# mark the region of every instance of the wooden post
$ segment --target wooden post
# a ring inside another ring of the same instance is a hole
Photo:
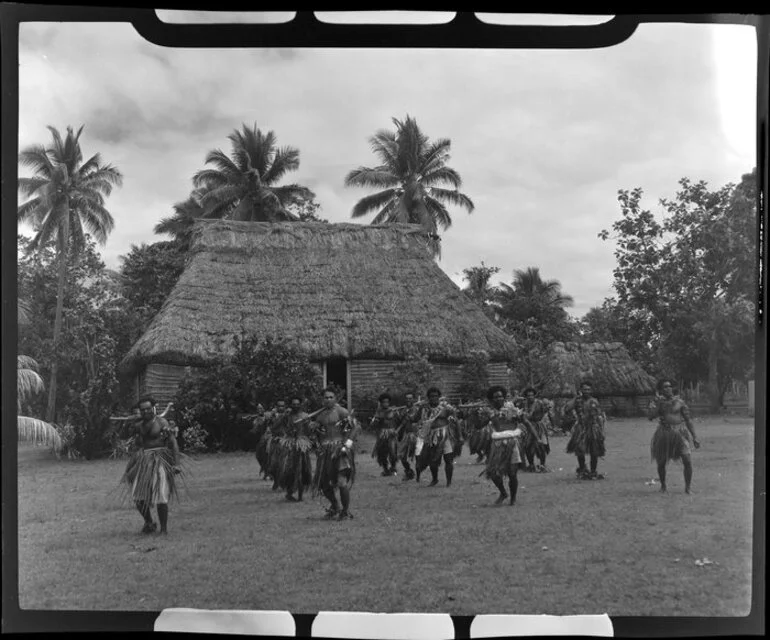
[[[325,359],[322,363],[322,372],[323,384],[323,388],[327,388],[327,362]]]
[[[352,363],[350,359],[345,359],[346,367],[346,379],[347,407],[349,411],[352,410],[352,386],[351,382],[352,378]]]

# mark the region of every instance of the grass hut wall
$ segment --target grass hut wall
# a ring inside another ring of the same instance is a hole
[[[594,394],[608,415],[623,416],[634,416],[645,415],[647,406],[655,391],[656,380],[642,369],[630,356],[624,345],[618,342],[602,343],[568,343],[556,342],[551,348],[551,356],[553,364],[553,378],[543,389],[542,394],[554,399],[557,407],[561,405],[577,391],[582,380],[588,379],[592,380]]]
[[[206,221],[195,228],[187,266],[157,316],[125,357],[122,368],[134,375],[136,394],[151,393],[161,402],[171,399],[184,374],[232,355],[232,336],[249,334],[286,340],[302,349],[324,374],[325,382],[334,382],[347,389],[348,398],[382,392],[394,367],[410,353],[426,354],[434,367],[435,380],[450,399],[456,399],[461,365],[473,350],[484,350],[489,356],[490,384],[506,384],[506,364],[514,350],[513,340],[494,325],[436,264],[426,247],[426,236],[417,224],[380,225]]]

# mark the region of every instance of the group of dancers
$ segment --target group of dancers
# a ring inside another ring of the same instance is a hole
[[[431,474],[430,486],[437,486],[442,463],[448,488],[452,483],[455,461],[467,439],[478,462],[485,461],[484,475],[493,482],[499,493],[494,504],[516,504],[519,469],[547,472],[546,457],[550,452],[549,429],[553,408],[531,388],[525,390],[522,397],[510,398],[502,385],[488,388],[486,401],[456,407],[445,401],[439,388],[428,388],[425,401],[416,403],[414,394],[406,393],[403,407],[392,407],[390,394],[384,393],[370,425],[377,435],[372,453],[385,476],[396,475],[398,461],[404,469],[403,481],[419,480],[426,468]],[[301,501],[308,488],[315,495],[322,494],[329,503],[324,518],[339,520],[351,519],[351,491],[356,474],[355,446],[362,427],[352,413],[338,404],[335,390],[328,388],[323,391],[323,407],[310,415],[303,410],[303,397],[291,397],[289,406],[282,400],[269,412],[259,405],[252,430],[257,435],[256,456],[262,477],[273,480],[273,490],[284,490],[287,501]],[[157,527],[152,519],[151,507],[156,504],[162,533],[167,533],[168,501],[176,492],[177,476],[184,477],[186,456],[178,449],[176,428],[156,413],[154,399],[147,397],[138,402],[138,415],[121,419],[134,421],[139,448],[129,461],[123,479],[145,521],[143,533],[153,533]],[[660,380],[657,393],[648,408],[648,417],[659,421],[651,443],[651,454],[657,465],[662,491],[666,492],[666,467],[669,460],[683,461],[686,493],[690,493],[692,477],[691,450],[699,446],[687,405],[674,392],[671,380]],[[578,458],[577,477],[582,480],[596,480],[605,477],[597,471],[598,459],[605,456],[605,415],[593,393],[591,381],[582,381],[579,394],[564,405],[563,426],[571,430],[566,450]]]

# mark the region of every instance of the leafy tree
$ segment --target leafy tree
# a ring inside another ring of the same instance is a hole
[[[403,122],[393,118],[395,131],[379,130],[370,140],[373,151],[382,164],[372,168],[360,167],[349,172],[345,179],[345,185],[383,189],[361,199],[352,209],[352,218],[359,218],[376,211],[372,224],[395,222],[420,224],[431,235],[430,247],[435,257],[440,255],[439,231],[449,229],[452,221],[446,205],[463,207],[470,213],[474,208],[473,201],[459,190],[462,182],[459,174],[447,165],[451,143],[450,139],[442,138],[432,142],[420,129],[415,119],[408,116]]]
[[[172,236],[180,251],[188,251],[192,238],[192,231],[196,220],[206,217],[201,201],[204,191],[203,189],[197,189],[192,191],[186,200],[173,205],[173,215],[162,219],[154,228],[155,234],[164,234]]]
[[[174,400],[175,410],[180,418],[178,423],[183,433],[188,428],[199,425],[208,433],[206,444],[209,449],[233,450],[246,447],[250,425],[238,418],[239,414],[253,413],[258,402],[267,408],[280,399],[288,399],[293,393],[309,400],[308,408],[314,407],[320,397],[321,381],[319,373],[304,355],[291,345],[271,340],[261,340],[252,336],[240,337],[234,337],[235,355],[227,361],[210,367],[202,374],[184,380]]]
[[[135,339],[137,320],[132,308],[108,272],[95,249],[95,243],[86,235],[83,248],[67,265],[63,304],[64,319],[59,352],[55,359],[59,370],[59,382],[56,399],[58,424],[71,423],[71,444],[87,457],[97,456],[104,452],[109,424],[105,419],[115,404],[126,400],[117,383],[115,367]],[[34,252],[25,250],[29,243],[25,237],[19,237],[18,284],[19,295],[24,298],[29,309],[29,321],[19,327],[18,351],[28,354],[39,363],[41,372],[49,371],[54,363],[52,321],[55,314],[58,268],[55,249],[51,247]],[[33,396],[27,401],[33,415],[44,410]]]
[[[176,284],[184,268],[187,256],[181,243],[173,241],[148,244],[132,245],[130,252],[121,258],[122,264],[120,270],[121,281],[124,295],[140,319],[136,337],[138,337],[156,315]]]
[[[119,171],[111,165],[103,165],[98,153],[84,162],[79,140],[83,126],[75,133],[70,126],[64,139],[56,128],[49,126],[53,143],[49,146],[33,145],[22,150],[19,156],[20,165],[32,169],[33,177],[19,177],[18,187],[21,194],[29,199],[18,207],[17,220],[30,223],[37,233],[28,247],[32,250],[39,250],[50,244],[55,244],[59,272],[56,309],[53,328],[52,360],[46,421],[51,422],[55,419],[59,347],[62,329],[64,292],[67,263],[72,254],[82,249],[87,231],[103,244],[114,226],[114,220],[105,206],[105,197],[110,195],[113,187],[122,185],[122,177]]]
[[[489,356],[485,351],[472,351],[465,363],[461,366],[461,383],[458,390],[461,396],[465,399],[473,401],[479,398],[484,398],[489,386],[489,374],[488,370]]]
[[[500,271],[500,267],[487,267],[482,260],[481,266],[475,266],[463,269],[463,274],[467,284],[463,291],[483,309],[486,315],[492,319],[496,319],[495,309],[494,304],[497,288],[490,284],[491,277]]]
[[[651,374],[658,372],[658,365],[656,355],[650,348],[651,334],[650,324],[647,319],[647,315],[623,305],[619,304],[615,298],[607,298],[603,302],[601,307],[592,307],[578,323],[576,331],[583,342],[619,342],[625,345],[631,358]]]
[[[554,340],[547,326],[539,324],[535,318],[530,318],[525,322],[513,323],[510,327],[512,336],[516,344],[514,358],[510,368],[512,372],[512,383],[515,389],[521,390],[530,386],[539,390],[556,381],[559,375],[558,365],[549,352]]]
[[[322,219],[318,214],[322,207],[316,200],[316,194],[311,190],[307,188],[307,193],[302,193],[292,196],[286,208],[298,221],[305,222],[328,222],[328,220]]]
[[[754,264],[756,252],[756,176],[754,172],[743,176],[740,185],[730,184],[712,192],[705,181],[694,183],[685,177],[679,181],[680,189],[673,200],[661,199],[664,215],[661,222],[641,205],[642,189],[618,191],[622,217],[612,225],[617,263],[613,285],[618,295],[618,303],[639,315],[648,325],[650,347],[661,371],[675,372],[681,380],[694,375],[707,379],[712,410],[718,409],[731,380],[745,377],[751,369],[754,349],[753,322],[755,309],[756,274]],[[598,235],[605,240],[610,238],[610,231],[604,230]]]
[[[408,354],[403,361],[396,364],[390,376],[391,382],[391,388],[402,395],[408,393],[412,393],[417,397],[424,394],[427,389],[434,382],[434,369],[427,356],[420,354]]]
[[[295,220],[294,216],[286,208],[294,198],[309,195],[306,188],[296,184],[277,186],[278,181],[288,173],[299,168],[299,150],[289,146],[278,148],[274,132],[263,133],[255,124],[252,129],[243,124],[242,131],[236,130],[228,136],[232,146],[231,158],[218,149],[207,152],[205,163],[214,166],[197,172],[193,177],[194,188],[201,189],[200,205],[205,213],[205,217],[249,221],[268,221]]]
[[[539,327],[544,339],[557,340],[570,340],[574,334],[566,308],[573,304],[572,297],[561,292],[559,280],[543,280],[537,267],[529,267],[524,270],[515,270],[512,284],[501,283],[493,296],[499,317],[509,333],[515,333],[526,324],[532,322]]]

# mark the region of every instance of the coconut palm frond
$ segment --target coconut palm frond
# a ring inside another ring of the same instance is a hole
[[[24,369],[29,369],[35,371],[37,370],[38,366],[37,362],[32,357],[21,354],[17,355],[17,369],[21,370]],[[30,313],[29,303],[20,299],[18,303],[20,313],[23,308],[25,313]]]
[[[19,157],[19,163],[23,166],[31,168],[35,173],[44,177],[50,178],[54,170],[54,166],[47,149],[42,145],[31,145],[20,152]]]
[[[19,206],[17,212],[17,220],[21,222],[30,222],[34,225],[36,223],[36,219],[42,218],[46,215],[47,210],[41,197],[36,197]]]
[[[371,222],[372,225],[377,225],[392,222],[394,222],[399,205],[399,198],[395,195],[380,211]]]
[[[31,196],[49,184],[49,181],[45,178],[37,176],[33,177],[18,177],[18,189],[23,195],[27,197]]]
[[[17,370],[17,398],[19,403],[23,403],[31,396],[44,390],[45,386],[43,380],[37,372],[30,368],[21,368]]]
[[[431,197],[425,197],[425,204],[435,225],[439,227],[444,231],[450,227],[452,223],[451,217],[441,202]]]
[[[358,218],[366,215],[377,209],[383,208],[392,200],[396,197],[397,193],[395,189],[386,189],[386,190],[367,196],[358,201],[354,206],[351,214],[353,218]],[[372,224],[380,224],[384,222],[391,222],[391,220],[382,220],[380,214]]]
[[[218,170],[210,169],[204,169],[195,173],[192,178],[193,185],[197,189],[203,188],[210,189],[218,188],[228,184],[227,176]]]
[[[109,234],[115,227],[115,223],[114,219],[107,209],[98,203],[83,200],[79,210],[80,214],[76,219],[98,243],[103,246],[106,242]]]
[[[374,168],[360,167],[349,172],[345,178],[345,186],[355,186],[381,188],[396,187],[401,180],[384,166]]]
[[[205,164],[212,164],[220,174],[227,177],[232,176],[236,176],[241,173],[238,167],[224,152],[219,149],[215,149],[208,152],[205,158]]]
[[[276,151],[271,164],[263,176],[263,183],[268,186],[272,185],[283,177],[287,172],[296,170],[300,167],[299,154],[299,150],[295,148],[287,146]]]
[[[18,434],[18,440],[22,442],[29,442],[37,444],[51,445],[57,453],[62,447],[62,440],[60,435],[54,426],[42,420],[25,416],[17,416]]]
[[[451,146],[451,140],[444,138],[440,138],[427,145],[422,154],[422,172],[424,173],[433,168],[441,166],[449,159],[449,153]]]
[[[439,202],[465,208],[470,214],[474,209],[474,205],[471,199],[464,194],[457,191],[439,188],[435,187],[431,187],[429,191],[430,197]]]
[[[449,167],[441,166],[426,171],[423,176],[423,183],[427,186],[431,186],[442,184],[448,184],[456,190],[462,186],[462,181],[460,176],[457,171]]]

